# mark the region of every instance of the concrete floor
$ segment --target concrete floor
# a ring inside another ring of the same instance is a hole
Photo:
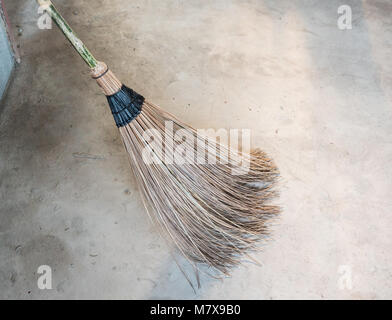
[[[353,29],[342,31],[337,26],[339,1],[248,0],[184,1],[134,0],[92,1],[82,0],[54,1],[100,60],[106,61],[122,80],[148,98],[198,128],[250,128],[254,146],[260,146],[276,160],[282,175],[282,192],[280,202],[284,211],[274,230],[274,239],[255,257],[263,263],[262,267],[247,263],[233,271],[233,276],[222,281],[202,278],[202,288],[195,293],[182,275],[144,210],[119,136],[103,96],[80,59],[71,49],[58,30],[42,31],[35,26],[38,16],[35,0],[8,0],[6,4],[14,29],[19,25],[24,29],[19,38],[23,58],[0,109],[0,298],[131,298],[201,298],[278,299],[283,298],[392,299],[392,102],[392,61],[390,57],[392,46],[392,4],[389,0],[345,1],[353,10]],[[37,267],[45,264],[53,268],[53,290],[40,290],[37,286]]]

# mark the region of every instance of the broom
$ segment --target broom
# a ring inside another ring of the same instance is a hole
[[[194,129],[152,103],[119,81],[105,63],[97,61],[56,9],[50,0],[36,0],[39,4],[51,17],[90,68],[92,76],[104,92],[129,157],[132,169],[142,195],[143,202],[152,220],[158,222],[164,231],[165,239],[169,239],[198,271],[201,264],[212,268],[218,274],[228,275],[231,268],[239,264],[243,256],[256,249],[258,242],[268,234],[267,223],[279,213],[279,207],[270,204],[270,200],[277,196],[275,186],[278,175],[278,169],[265,153],[259,150],[253,151],[249,154],[233,150],[213,139],[202,136]],[[168,132],[167,127],[170,123],[174,131],[181,131],[181,136],[188,139],[176,140],[176,134]]]

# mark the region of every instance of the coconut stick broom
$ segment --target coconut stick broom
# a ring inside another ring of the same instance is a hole
[[[60,14],[50,0],[36,0],[39,4],[51,17],[90,68],[92,76],[104,92],[128,154],[133,172],[139,186],[144,204],[151,218],[159,223],[167,239],[171,240],[192,265],[198,269],[199,264],[206,265],[221,274],[229,274],[230,269],[240,263],[242,257],[257,248],[257,243],[268,235],[267,223],[279,213],[279,207],[270,203],[277,195],[275,187],[278,176],[278,170],[272,161],[260,150],[253,151],[249,154],[230,149],[216,140],[200,136],[197,131],[162,109],[146,100],[142,96],[123,84],[103,62],[98,62]],[[181,153],[172,147],[179,145],[173,141],[173,133],[167,138],[166,123],[171,123],[174,130],[182,130],[183,136],[192,138],[181,142]],[[247,164],[244,169],[226,160],[240,159]],[[165,147],[163,152],[158,148],[153,147],[152,140],[161,142]],[[166,134],[165,141],[161,138]]]

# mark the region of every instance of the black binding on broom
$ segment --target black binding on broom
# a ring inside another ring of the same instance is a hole
[[[95,80],[98,80],[99,79],[105,75],[106,75],[106,74],[109,70],[109,68],[107,68],[105,72],[100,75],[96,77],[91,77]]]
[[[118,127],[122,127],[128,124],[140,114],[145,98],[131,89],[123,85],[120,91],[110,96],[107,96],[107,99],[117,126]]]

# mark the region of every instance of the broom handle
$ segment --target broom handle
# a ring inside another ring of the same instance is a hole
[[[57,10],[53,4],[50,0],[37,0],[38,3],[50,16],[63,33],[90,68],[94,68],[97,67],[98,63],[97,61],[91,53],[83,43],[77,36],[69,25]]]

